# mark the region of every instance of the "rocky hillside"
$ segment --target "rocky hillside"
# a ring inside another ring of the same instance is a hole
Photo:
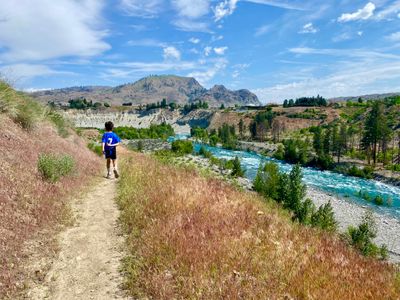
[[[103,103],[107,102],[114,105],[119,105],[130,102],[134,105],[153,103],[160,101],[165,98],[168,103],[173,102],[180,104],[185,104],[200,100],[208,102],[210,106],[219,107],[222,103],[226,106],[243,105],[261,105],[256,95],[245,89],[234,91],[229,90],[221,85],[217,85],[208,90],[202,86],[193,78],[168,75],[169,76],[152,76],[146,77],[135,82],[115,87],[75,87],[43,91],[32,93],[32,96],[45,103],[52,101],[56,103],[67,103],[69,99],[74,99],[83,97],[90,101]]]
[[[352,101],[356,101],[360,98],[364,100],[380,100],[384,99],[388,97],[399,96],[400,94],[400,93],[387,93],[383,94],[372,94],[356,96],[340,97],[333,98],[329,99],[329,102],[333,102]]]

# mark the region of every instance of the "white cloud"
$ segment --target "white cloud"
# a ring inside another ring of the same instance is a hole
[[[340,34],[339,34],[333,37],[332,40],[334,42],[340,42],[344,41],[349,40],[353,37],[352,36],[349,32],[345,32]]]
[[[225,46],[223,47],[216,47],[214,48],[214,52],[218,55],[224,55],[226,50],[229,48]]]
[[[148,0],[144,1],[140,0],[121,0],[120,5],[121,8],[127,15],[132,16],[146,18],[152,18],[156,17],[158,13],[162,11],[163,4],[163,0]]]
[[[19,64],[15,64],[4,66],[0,68],[0,72],[4,77],[13,82],[19,83],[19,81],[23,81],[28,80],[32,78],[40,76],[57,75],[57,74],[62,75],[75,75],[71,72],[63,72],[54,70],[49,67],[45,65],[37,64],[28,64],[23,63]]]
[[[328,98],[343,96],[357,96],[363,94],[394,92],[393,88],[381,84],[382,81],[388,81],[392,80],[396,81],[400,80],[400,62],[384,62],[382,63],[363,61],[358,63],[343,63],[337,67],[338,71],[324,77],[309,77],[303,80],[290,82],[285,84],[280,84],[264,88],[254,89],[253,92],[259,97],[262,102],[281,102],[285,99],[295,98],[303,96],[314,96],[318,94]]]
[[[150,39],[131,40],[130,39],[127,43],[127,45],[131,46],[135,46],[152,47],[165,47],[166,45],[166,44],[157,40],[148,38]]]
[[[236,8],[236,7],[238,0],[223,0],[225,1],[219,3],[218,5],[213,8],[214,13],[214,17],[216,21],[223,19],[223,18],[232,14]]]
[[[209,26],[207,23],[199,21],[195,21],[184,19],[178,19],[174,21],[173,20],[173,25],[178,29],[183,31],[194,32],[204,32],[209,33],[210,31]]]
[[[255,32],[254,36],[257,37],[261,36],[265,34],[269,31],[270,31],[271,27],[268,25],[264,25],[259,27],[258,27]]]
[[[106,35],[106,31],[101,29],[102,25],[102,18],[101,13],[103,6],[103,1],[85,0],[80,1],[68,0],[60,0],[56,1],[48,0],[22,0],[18,1],[0,1],[0,48],[4,48],[5,52],[0,57],[7,61],[36,61],[68,56],[93,56],[101,53],[111,48],[103,39]]]
[[[353,13],[345,13],[341,15],[338,19],[338,22],[345,22],[361,20],[366,20],[372,17],[376,8],[375,4],[371,2],[369,2],[362,8]]]
[[[363,31],[359,31],[358,30],[357,35],[361,37],[363,35]]]
[[[306,1],[300,2],[302,1],[286,1],[262,0],[241,0],[244,1],[258,4],[262,4],[270,6],[277,7],[285,9],[294,10],[305,10],[304,6],[304,2]],[[293,2],[297,2],[298,3],[293,3]]]
[[[304,4],[299,1],[295,1],[302,4],[298,4],[291,2],[286,1],[264,0],[225,0],[220,2],[213,8],[215,21],[218,21],[234,13],[235,10],[239,1],[252,3],[277,7],[285,9],[294,10],[305,10]]]
[[[155,73],[168,72],[176,72],[201,69],[197,62],[185,61],[165,61],[163,62],[132,62],[112,63],[104,62],[100,64],[105,67],[109,67],[105,71],[100,74],[100,77],[107,79],[108,78],[129,78],[133,75],[143,76],[143,74]]]
[[[232,74],[232,77],[235,78],[239,77],[240,76],[240,72],[238,70],[234,70]]]
[[[297,47],[289,49],[289,52],[296,54],[310,55],[314,54],[315,55],[328,55],[333,56],[352,57],[363,58],[367,59],[380,58],[398,60],[400,59],[400,55],[397,55],[389,53],[385,53],[371,50],[357,49],[332,49],[328,48],[324,49],[311,48],[307,47]]]
[[[204,48],[204,54],[205,56],[209,56],[212,50],[212,49],[213,48],[208,46]]]
[[[189,39],[189,43],[190,42],[194,44],[198,44],[200,41],[200,39],[192,37],[192,38]]]
[[[319,31],[318,30],[318,29],[314,27],[313,23],[308,23],[304,25],[301,31],[298,32],[302,34],[306,34],[310,33],[313,34]]]
[[[386,37],[389,40],[395,42],[399,42],[400,40],[400,32],[397,32],[393,33]]]
[[[197,1],[189,0],[172,0],[172,3],[175,9],[180,16],[186,17],[190,19],[196,19],[207,14],[209,10],[209,0],[195,0]]]
[[[181,57],[181,54],[179,50],[172,46],[168,46],[163,49],[163,56],[165,60],[175,60],[179,61]]]
[[[394,1],[393,3],[389,5],[384,9],[377,13],[376,17],[379,20],[383,19],[387,19],[397,15],[397,17],[399,17],[400,7],[400,1],[398,0],[399,1]]]
[[[207,85],[209,81],[215,77],[218,73],[226,68],[228,61],[223,58],[219,58],[221,59],[216,60],[214,64],[206,69],[205,71],[195,71],[188,74],[187,76],[196,78],[202,85]]]

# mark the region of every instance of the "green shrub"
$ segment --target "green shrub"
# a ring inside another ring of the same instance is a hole
[[[121,127],[115,127],[114,132],[122,139],[126,139],[130,140],[137,139],[166,139],[171,136],[175,134],[173,129],[170,124],[163,123],[158,125],[153,124],[148,128]]]
[[[307,199],[299,204],[296,210],[294,210],[293,219],[298,221],[302,224],[308,225],[312,223],[311,222],[312,218],[315,213],[315,206],[313,202],[309,199],[307,197]]]
[[[260,165],[260,167],[258,171],[255,179],[253,183],[254,190],[258,192],[264,196],[278,201],[279,195],[278,191],[280,176],[279,169],[277,164],[273,162],[267,162],[264,166]]]
[[[199,155],[204,156],[202,157],[207,158],[209,159],[213,156],[211,152],[206,150],[207,149],[203,146],[201,146],[201,148],[199,150]]]
[[[336,231],[337,227],[337,223],[334,217],[334,213],[330,202],[320,206],[318,210],[312,215],[311,220],[311,225],[314,227],[318,227],[325,230],[332,231]]]
[[[72,157],[68,155],[41,154],[40,153],[38,161],[38,168],[39,172],[43,177],[45,179],[53,183],[57,182],[60,178],[69,174],[73,171],[75,163]]]
[[[68,123],[64,117],[59,113],[53,110],[52,109],[48,115],[48,117],[56,127],[59,135],[64,138],[68,137],[69,136],[69,132],[68,128],[70,127]]]
[[[274,153],[273,157],[276,159],[280,160],[284,160],[285,152],[284,148],[282,144],[281,143],[278,147],[277,151]]]
[[[375,244],[371,241],[376,237],[377,231],[376,224],[371,211],[368,211],[363,218],[362,222],[356,227],[351,226],[348,228],[347,237],[351,245],[352,245],[361,252],[364,256],[381,257],[383,260],[387,255],[387,249],[385,245],[380,248]]]
[[[94,142],[89,142],[87,145],[87,147],[99,156],[102,156],[103,152],[102,150],[102,146]]]
[[[245,172],[241,166],[240,159],[236,156],[234,160],[232,162],[232,170],[231,175],[235,177],[243,177],[245,173]]]
[[[139,152],[142,152],[144,148],[144,145],[142,140],[139,140],[137,144],[137,149],[135,149]]]
[[[375,204],[380,206],[384,204],[384,200],[382,196],[378,195],[374,198],[374,202]]]
[[[190,154],[193,152],[193,145],[191,141],[181,140],[177,140],[172,143],[172,151],[176,153],[181,155]]]

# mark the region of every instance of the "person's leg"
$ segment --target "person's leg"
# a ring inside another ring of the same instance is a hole
[[[110,170],[111,164],[111,159],[109,158],[106,159],[107,173],[107,178],[109,178],[111,174]]]
[[[113,164],[113,168],[115,177],[118,178],[119,176],[119,174],[117,168],[117,159],[114,159],[112,160]]]

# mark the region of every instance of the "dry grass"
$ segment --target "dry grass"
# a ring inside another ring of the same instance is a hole
[[[27,243],[36,237],[41,230],[52,227],[61,221],[66,212],[67,198],[75,193],[95,174],[99,171],[98,157],[86,148],[85,142],[75,134],[71,134],[67,139],[60,137],[53,125],[44,121],[37,121],[35,126],[26,130],[7,112],[0,114],[0,248],[0,298],[10,297],[23,287],[25,279],[24,263],[27,258],[23,254]],[[76,163],[73,175],[65,177],[55,184],[43,180],[37,169],[38,159],[40,153],[66,154],[72,157]],[[11,91],[12,97],[18,97],[16,93]],[[47,241],[43,242],[42,248],[47,246]],[[24,101],[22,98],[14,101]]]
[[[286,213],[272,203],[264,203],[256,194],[241,192],[218,180],[201,178],[196,172],[162,164],[141,154],[133,154],[123,162],[118,201],[122,211],[121,220],[128,234],[128,245],[132,255],[124,261],[127,274],[127,287],[135,297],[155,299],[358,299],[398,299],[400,295],[398,278],[393,267],[382,262],[365,258],[349,248],[335,236],[291,223]]]

